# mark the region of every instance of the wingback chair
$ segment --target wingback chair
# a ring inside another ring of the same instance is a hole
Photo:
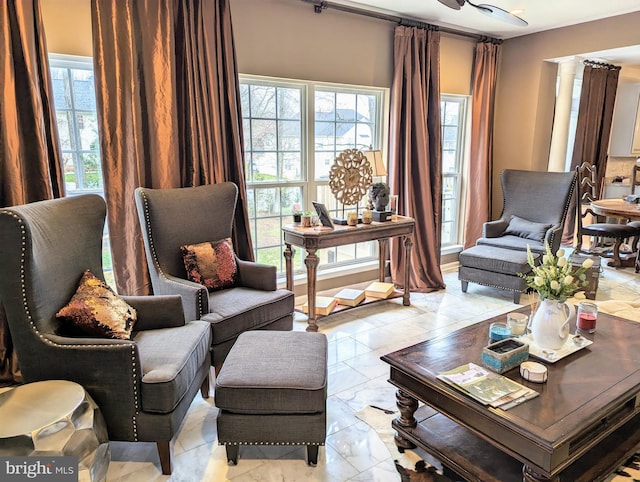
[[[198,389],[208,398],[210,363],[210,330],[207,323],[200,321],[185,322],[179,296],[152,296],[120,297],[138,312],[130,339],[115,339],[65,335],[63,323],[55,314],[70,301],[87,269],[103,282],[102,259],[102,239],[106,207],[103,198],[93,194],[39,202],[0,209],[0,303],[5,311],[24,382],[58,379],[73,381],[83,386],[98,405],[105,419],[109,440],[156,442],[163,474],[171,474],[171,440],[178,430]]]
[[[538,264],[545,250],[546,242],[554,253],[559,249],[564,225],[574,187],[576,175],[572,172],[564,173],[528,171],[506,169],[500,173],[503,193],[503,209],[500,219],[484,223],[482,237],[476,241],[476,245],[459,253],[460,265],[458,275],[463,293],[467,291],[469,282],[512,291],[514,296],[514,303],[519,304],[521,293],[528,291],[526,281],[520,276],[531,272],[527,257],[527,247],[531,249],[534,261]]]
[[[154,294],[178,294],[182,296],[186,319],[204,319],[212,324],[212,362],[218,371],[236,339],[242,332],[256,329],[279,330],[291,330],[293,324],[294,296],[291,291],[277,288],[275,267],[236,258],[238,276],[234,286],[209,292],[205,286],[189,279],[180,247],[230,238],[239,188],[234,183],[227,182],[216,184],[173,189],[136,188],[135,197],[146,250],[147,263]]]
[[[576,174],[572,172],[548,172],[505,169],[501,174],[501,182],[503,194],[503,210],[499,219],[484,224],[482,237],[477,240],[476,244],[526,251],[528,245],[533,252],[544,253],[544,243],[547,242],[554,253],[559,249],[565,220],[575,185]],[[539,238],[538,231],[543,235]]]

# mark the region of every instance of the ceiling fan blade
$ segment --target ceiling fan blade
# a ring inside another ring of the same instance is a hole
[[[492,5],[486,4],[480,4],[476,5],[472,3],[466,2],[475,7],[482,13],[495,19],[518,26],[527,26],[528,22],[521,18],[517,16],[512,14],[506,10]]]
[[[437,0],[441,3],[446,6],[455,10],[460,10],[460,8],[464,5],[465,1],[466,0]]]

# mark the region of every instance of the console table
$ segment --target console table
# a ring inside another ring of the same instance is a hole
[[[414,345],[382,357],[391,367],[390,382],[397,387],[397,404],[401,414],[392,424],[397,432],[396,443],[400,450],[420,446],[466,480],[489,482],[524,480],[528,482],[589,482],[600,480],[627,459],[640,445],[640,323],[599,312],[597,332],[586,336],[595,343],[552,364],[548,364],[548,382],[537,384],[521,379],[517,366],[503,375],[540,392],[539,396],[507,411],[482,405],[437,378],[437,374],[469,362],[480,364],[482,348],[487,345],[489,325],[492,321],[504,321],[507,315],[501,315],[459,330],[449,335]],[[517,310],[528,314],[528,307]],[[426,404],[418,409],[420,400]]]
[[[307,331],[318,331],[317,317],[315,313],[316,301],[316,281],[319,259],[316,253],[318,249],[334,247],[363,242],[377,240],[379,244],[379,280],[384,281],[385,254],[389,238],[398,236],[404,238],[405,257],[403,305],[408,306],[410,302],[409,280],[412,240],[415,227],[415,220],[409,217],[401,216],[395,216],[391,221],[362,224],[355,226],[337,225],[333,229],[321,227],[305,227],[289,225],[282,228],[284,236],[285,248],[284,254],[286,266],[286,288],[293,291],[293,266],[292,259],[294,251],[293,246],[304,248],[307,252],[305,263],[307,270],[308,322]]]

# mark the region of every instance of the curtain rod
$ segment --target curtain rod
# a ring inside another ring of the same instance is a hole
[[[586,66],[590,66],[594,68],[606,68],[612,70],[620,70],[622,66],[617,66],[615,65],[597,61],[588,60],[584,60],[583,63]]]
[[[426,22],[417,19],[400,17],[348,6],[327,1],[309,0],[300,0],[306,3],[313,3],[315,13],[320,13],[324,10],[329,8],[349,13],[375,18],[381,20],[392,22],[407,26],[415,26],[427,29],[437,27],[439,31],[446,33],[470,38],[480,40],[488,37],[445,27],[432,25]]]

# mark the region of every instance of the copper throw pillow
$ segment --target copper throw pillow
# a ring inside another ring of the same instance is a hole
[[[188,279],[197,283],[204,285],[209,291],[213,291],[231,287],[235,285],[237,274],[237,267],[236,260],[230,238],[218,241],[206,242],[197,244],[181,246],[181,249]]]
[[[67,305],[58,311],[56,317],[65,324],[63,330],[71,334],[106,338],[123,339],[130,339],[132,329],[137,319],[137,311],[115,294],[107,284],[92,274],[90,270],[86,270],[75,293]]]

